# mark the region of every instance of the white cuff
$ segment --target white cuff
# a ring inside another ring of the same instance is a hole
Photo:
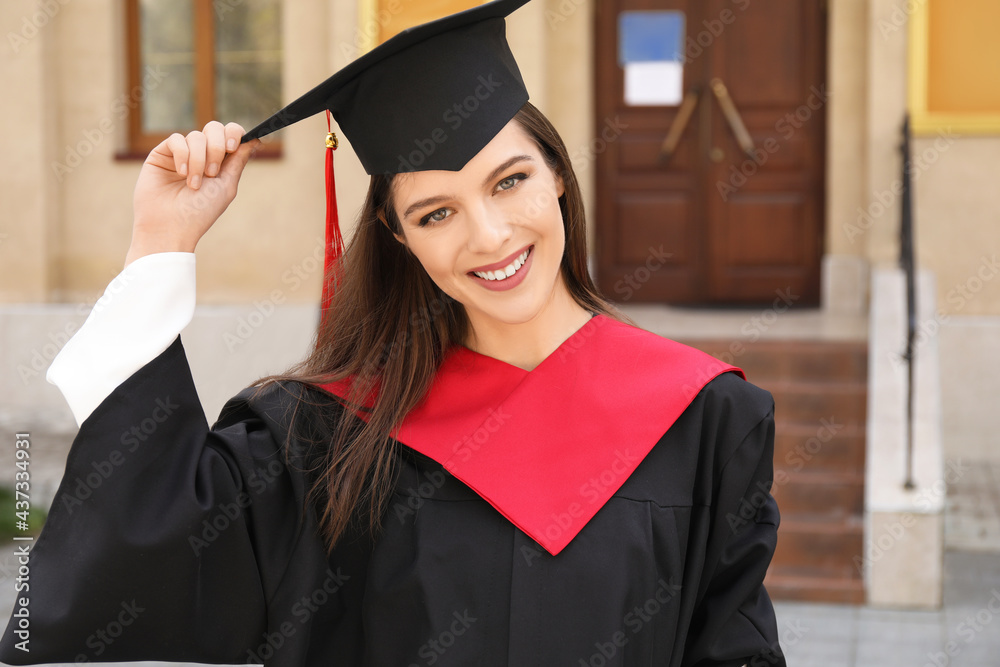
[[[115,388],[169,347],[193,317],[195,305],[195,254],[180,252],[167,252],[148,255],[133,261],[111,282],[81,328],[66,344],[49,367],[46,379],[61,390],[79,426]]]

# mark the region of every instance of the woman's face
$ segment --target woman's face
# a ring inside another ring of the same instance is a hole
[[[564,192],[562,180],[548,167],[538,146],[514,119],[460,171],[428,171],[400,174],[393,179],[393,205],[404,234],[396,238],[406,244],[441,290],[465,306],[473,328],[486,317],[509,325],[530,322],[552,301],[558,290],[566,289],[559,272],[566,239],[558,199]]]

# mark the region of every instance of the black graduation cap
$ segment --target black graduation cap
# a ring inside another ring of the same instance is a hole
[[[403,31],[351,63],[247,133],[243,141],[258,138],[329,109],[370,175],[438,169],[459,170],[501,130],[528,99],[528,94],[506,40],[504,18],[530,0],[497,0]]]
[[[326,110],[334,117],[369,175],[429,170],[460,170],[509,122],[529,97],[505,36],[505,17],[530,0],[497,0],[405,30],[366,53],[249,131],[242,142],[258,138]],[[328,194],[326,266],[328,273],[343,249],[337,214],[332,155],[337,143],[332,131],[327,138],[327,186]],[[323,307],[329,307],[330,295],[324,283]]]

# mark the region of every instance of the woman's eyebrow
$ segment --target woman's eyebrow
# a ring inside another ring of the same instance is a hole
[[[484,180],[483,185],[484,187],[488,185],[504,171],[513,165],[522,161],[534,161],[531,155],[518,155],[510,158],[500,165],[488,176]]]
[[[406,210],[403,216],[404,220],[410,217],[412,213],[416,211],[432,205],[435,205],[441,202],[447,201],[453,197],[449,195],[438,195],[432,197],[426,198],[413,203]]]
[[[483,183],[484,187],[496,178],[504,171],[515,164],[524,161],[534,161],[533,157],[525,154],[513,156],[505,161],[495,169],[484,179]],[[409,218],[413,212],[428,206],[435,205],[453,198],[453,195],[436,195],[413,203],[407,208],[403,216],[404,219]]]

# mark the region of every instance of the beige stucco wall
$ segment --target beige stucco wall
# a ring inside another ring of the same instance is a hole
[[[927,167],[915,184],[918,262],[936,273],[938,281],[938,301],[941,312],[950,315],[985,315],[1000,316],[1000,186],[996,164],[1000,151],[1000,137],[957,137],[943,130],[939,136],[921,138],[914,143],[914,157]]]
[[[0,48],[0,78],[6,91],[6,102],[0,106],[0,123],[6,129],[0,153],[0,252],[0,301],[19,301],[38,302],[48,300],[50,280],[46,259],[51,241],[49,226],[56,215],[51,184],[47,171],[53,140],[51,52],[53,41],[45,26],[51,19],[32,2],[0,3],[0,24],[4,38]]]
[[[890,189],[900,176],[899,155],[900,128],[905,112],[906,86],[906,33],[905,24],[887,32],[879,25],[889,19],[899,0],[869,0],[866,29],[867,53],[866,138],[863,156],[866,162],[864,211],[869,217],[856,216],[855,240],[865,245],[867,258],[875,264],[890,264],[896,261],[898,250],[897,232],[900,216],[900,201],[896,194],[878,201],[879,194]]]
[[[834,0],[829,4],[828,25],[828,89],[830,94],[827,112],[827,139],[826,254],[864,256],[866,245],[862,239],[852,239],[847,231],[857,218],[857,211],[865,206],[867,198],[865,184],[866,173],[864,155],[866,123],[867,12],[867,0]]]
[[[605,119],[596,123],[594,115],[593,15],[595,11],[594,0],[547,0],[541,19],[547,45],[545,56],[546,72],[544,106],[540,107],[559,131],[573,160],[573,165],[580,183],[588,216],[589,240],[592,248],[594,226],[595,150],[599,150],[604,144],[592,142],[599,135]]]

